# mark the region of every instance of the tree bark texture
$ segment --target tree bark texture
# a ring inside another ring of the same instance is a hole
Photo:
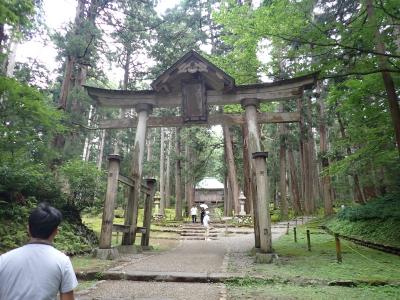
[[[224,182],[224,215],[225,217],[229,216],[229,205],[230,197],[228,187],[228,181],[226,172],[225,171]]]
[[[182,182],[181,177],[182,179],[181,154],[181,147],[180,132],[180,128],[176,128],[175,141],[176,160],[175,165],[175,193],[176,197],[175,202],[175,219],[178,220],[182,220]]]
[[[304,207],[304,212],[308,215],[313,213],[314,209],[314,201],[313,186],[315,183],[313,180],[312,153],[311,154],[312,149],[310,149],[311,145],[310,138],[310,128],[308,128],[309,124],[307,121],[310,121],[309,117],[311,113],[308,107],[308,101],[303,99],[298,99],[298,109],[302,111],[302,116],[299,124],[300,126],[300,139],[301,169],[302,177],[301,175],[302,196],[302,200]]]
[[[166,208],[170,208],[171,192],[171,186],[170,182],[171,176],[171,158],[170,160],[172,149],[172,142],[173,140],[172,135],[172,131],[169,131],[168,138],[168,144],[167,155],[165,181],[165,200]]]
[[[268,187],[265,160],[263,164],[265,169],[261,170],[257,164],[256,159],[252,159],[251,162],[252,177],[255,181],[255,185],[257,189],[256,194],[256,203],[254,203],[254,214],[257,225],[255,232],[255,247],[259,248],[263,251],[268,252],[270,247],[271,234],[269,208],[269,192]],[[256,117],[258,101],[254,99],[247,99],[241,103],[245,108],[246,121],[249,134],[249,156],[256,152],[261,152],[261,145],[260,141],[259,128]],[[261,184],[261,180],[265,180],[265,182]],[[265,193],[262,196],[261,193]]]
[[[225,145],[225,155],[227,163],[227,168],[230,190],[231,188],[231,195],[232,199],[231,205],[231,209],[233,209],[236,215],[240,213],[239,193],[239,189],[237,180],[237,176],[235,164],[234,160],[233,145],[232,136],[229,127],[225,125],[223,128],[224,137]]]
[[[319,116],[319,124],[320,146],[320,152],[322,168],[322,171],[325,171],[329,166],[329,161],[327,156],[328,150],[328,142],[325,111],[324,99],[322,97],[320,92],[317,97]],[[333,214],[333,203],[331,187],[331,179],[328,173],[323,175],[322,174],[323,190],[324,208],[324,212],[325,216],[329,216],[329,215]],[[320,90],[320,87],[316,88]]]
[[[115,202],[117,197],[118,183],[118,179],[120,167],[120,159],[117,155],[109,157],[109,167],[107,181],[107,189],[104,204],[103,210],[101,231],[99,244],[99,248],[104,249],[110,249],[112,240],[112,230],[114,215],[114,210]]]
[[[125,220],[125,225],[130,225],[133,229],[132,234],[124,233],[122,244],[125,245],[131,245],[135,242],[137,223],[139,204],[141,181],[143,165],[143,161],[145,149],[145,145],[146,133],[147,128],[146,124],[148,116],[151,110],[151,105],[145,105],[137,107],[138,119],[138,123],[136,132],[135,139],[134,147],[132,153],[132,161],[131,176],[134,181],[134,187],[130,189],[127,206]]]
[[[288,210],[287,195],[286,174],[287,170],[286,155],[287,149],[286,151],[287,145],[286,147],[287,141],[286,137],[287,133],[287,126],[284,124],[279,124],[280,148],[280,155],[279,153],[280,161],[280,178],[279,182],[280,202],[281,216],[282,220],[288,220]],[[284,111],[283,104],[280,104],[279,110],[282,112]]]
[[[289,165],[290,177],[290,182],[293,206],[295,213],[296,217],[297,216],[302,214],[302,210],[300,194],[299,182],[296,170],[296,166],[294,156],[292,149],[288,146],[287,152]]]
[[[397,143],[397,147],[400,157],[400,111],[397,93],[391,73],[387,71],[383,71],[381,72],[384,84],[386,90],[390,113],[394,127],[396,143]],[[377,27],[375,31],[375,48],[377,52],[381,54],[385,54],[386,50],[384,45],[379,31],[379,27]],[[372,0],[367,0],[367,13],[371,23],[376,27],[376,22],[374,9]],[[388,70],[388,60],[386,56],[382,55],[377,55],[378,63],[380,68],[384,70]]]
[[[250,165],[249,157],[248,140],[248,132],[247,125],[245,124],[243,125],[242,125],[243,147],[243,167],[244,185],[244,189],[243,191],[246,198],[245,205],[245,209],[246,213],[251,215],[254,216],[253,205],[254,202],[253,197],[253,192],[252,192],[254,188],[252,185]]]
[[[103,159],[104,153],[104,147],[106,134],[106,130],[102,129],[104,130],[101,130],[100,141],[99,147],[99,151],[97,161],[97,169],[101,171]]]
[[[164,172],[165,165],[164,167],[165,161],[165,129],[161,127],[160,132],[160,181],[159,179],[160,185],[160,209],[159,214],[164,216],[165,212],[165,184],[165,170]]]
[[[352,171],[353,182],[354,184],[355,202],[362,204],[365,204],[366,202],[359,180],[358,175],[355,171]],[[341,134],[342,139],[347,139],[345,128],[343,121],[339,112],[337,110],[336,112],[336,116],[338,121],[339,127]],[[349,156],[352,154],[351,148],[348,146],[346,146],[346,151]]]

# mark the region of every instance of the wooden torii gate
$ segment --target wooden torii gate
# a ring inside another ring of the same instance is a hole
[[[233,78],[194,51],[190,51],[186,54],[162,74],[151,84],[152,90],[131,91],[119,90],[109,90],[91,87],[85,87],[92,99],[96,101],[98,105],[106,107],[135,108],[137,113],[137,118],[104,120],[99,123],[99,128],[105,129],[127,128],[136,127],[136,133],[132,159],[131,176],[135,182],[129,197],[125,225],[133,227],[133,233],[124,233],[123,245],[130,245],[134,244],[137,227],[138,208],[146,134],[146,128],[151,127],[176,127],[192,125],[239,124],[246,124],[248,129],[249,158],[253,158],[251,162],[252,178],[256,193],[253,202],[255,226],[255,248],[262,253],[272,253],[271,236],[271,229],[268,200],[268,188],[266,178],[266,161],[267,153],[262,151],[258,127],[259,123],[279,123],[298,122],[300,118],[300,112],[284,113],[261,113],[256,111],[261,102],[290,100],[302,97],[304,90],[312,87],[316,80],[316,74],[309,75],[276,82],[236,86]],[[241,104],[245,110],[245,114],[213,115],[208,115],[208,105],[226,105],[228,104]],[[159,107],[181,107],[181,115],[170,117],[151,117],[152,109]],[[102,227],[112,226],[112,224],[103,224]],[[104,229],[104,233],[112,231]]]

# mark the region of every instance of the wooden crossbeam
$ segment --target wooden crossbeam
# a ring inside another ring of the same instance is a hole
[[[119,181],[131,187],[134,187],[134,182],[131,178],[123,176],[124,175],[119,174],[118,181]]]
[[[112,227],[112,231],[115,232],[119,232],[128,233],[132,231],[133,230],[133,226],[127,225],[117,224],[113,224]],[[145,227],[137,227],[137,232],[139,232],[143,234],[146,234],[147,232],[147,228]]]
[[[257,113],[257,123],[282,123],[299,122],[300,118],[300,112],[286,112],[282,113],[272,112],[270,113]],[[192,125],[201,126],[210,126],[219,124],[232,125],[240,125],[245,123],[245,116],[240,114],[222,114],[220,115],[209,115],[207,123],[190,124]],[[183,122],[183,118],[179,116],[169,116],[167,117],[149,117],[147,121],[147,127],[178,127],[189,126]],[[134,128],[137,126],[137,118],[126,118],[124,119],[115,119],[103,120],[99,122],[98,127],[100,129],[111,129]]]
[[[131,231],[131,227],[130,225],[114,224],[112,226],[112,231],[115,232],[120,232],[129,233]]]
[[[119,173],[118,180],[119,181],[131,187],[134,187],[134,180],[129,177],[124,176],[120,174]],[[141,186],[141,191],[144,193],[148,194],[150,192],[147,186],[148,185],[146,185],[142,183]]]
[[[243,99],[254,98],[263,102],[294,99],[302,96],[303,90],[313,85],[316,79],[316,74],[313,74],[305,76],[271,83],[264,83],[258,84],[237,86],[231,91],[227,93],[223,91],[207,90],[206,95],[208,105],[216,105],[239,104]],[[141,103],[151,104],[155,107],[174,107],[181,106],[182,102],[182,94],[179,92],[171,93],[157,92],[152,90],[132,91],[110,90],[85,86],[90,97],[96,101],[99,106],[109,107],[132,108]]]

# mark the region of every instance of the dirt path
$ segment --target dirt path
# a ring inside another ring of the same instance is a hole
[[[249,228],[250,234],[232,234],[224,237],[223,231],[217,240],[205,241],[195,241],[189,240],[181,241],[178,246],[168,251],[146,255],[141,255],[141,258],[128,261],[121,265],[110,270],[115,273],[132,274],[150,274],[160,276],[173,276],[178,274],[182,278],[188,277],[188,281],[196,281],[192,278],[206,278],[215,274],[223,275],[228,273],[228,262],[233,259],[236,266],[249,263],[248,251],[254,246],[254,236]],[[218,283],[174,282],[113,280],[97,282],[94,288],[78,293],[77,298],[82,300],[95,299],[140,299],[153,300],[157,299],[170,300],[189,300],[193,299],[220,300],[226,299],[225,285]],[[288,223],[277,223],[272,226],[272,238],[276,239],[286,233]],[[296,225],[292,221],[290,227]]]

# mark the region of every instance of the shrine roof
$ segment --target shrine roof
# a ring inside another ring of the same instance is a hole
[[[192,78],[197,75],[200,75],[204,80],[208,90],[227,91],[232,90],[235,86],[235,80],[230,76],[198,53],[192,50],[187,53],[151,83],[152,88],[158,92],[163,90],[167,92],[173,91],[179,89],[182,81]]]
[[[224,189],[224,184],[219,181],[218,179],[211,177],[207,177],[203,179],[196,185],[196,189],[215,190],[219,190]]]

